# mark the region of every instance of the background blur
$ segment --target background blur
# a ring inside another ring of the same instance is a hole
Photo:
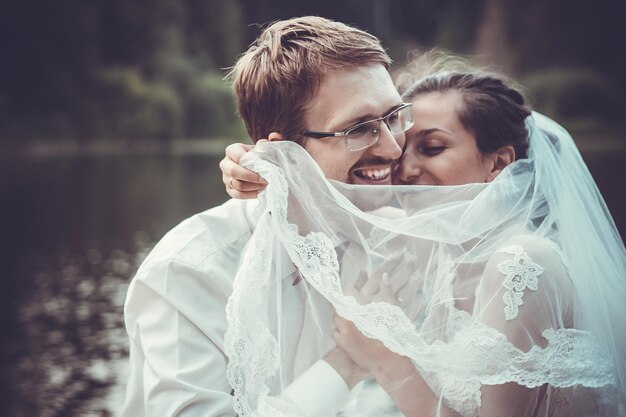
[[[247,137],[237,118],[228,84],[222,80],[225,70],[258,34],[260,25],[278,19],[313,13],[352,24],[378,35],[398,64],[416,47],[436,46],[475,56],[476,62],[493,64],[521,83],[535,108],[555,118],[573,133],[624,238],[626,230],[626,77],[626,3],[622,0],[342,0],[306,2],[291,0],[24,0],[4,5],[0,14],[0,236],[2,341],[0,347],[0,416],[108,416],[116,414],[123,397],[127,346],[121,311],[128,282],[146,253],[165,232],[185,217],[227,200],[217,165],[227,144]]]

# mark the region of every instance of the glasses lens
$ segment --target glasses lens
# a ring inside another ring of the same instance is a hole
[[[387,118],[387,124],[390,130],[394,134],[398,134],[404,132],[413,126],[413,115],[411,106],[406,106],[390,114]]]
[[[348,150],[357,151],[372,145],[378,141],[380,130],[380,121],[372,121],[370,122],[366,122],[355,126],[347,132],[345,139],[346,146]]]

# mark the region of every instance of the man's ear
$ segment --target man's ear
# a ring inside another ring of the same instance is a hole
[[[286,139],[284,137],[281,133],[277,132],[270,132],[267,139],[270,141],[281,141]]]
[[[490,155],[490,162],[491,166],[486,179],[486,182],[490,182],[497,177],[504,168],[510,164],[515,161],[515,156],[516,156],[514,147],[511,145],[507,145],[498,149]]]

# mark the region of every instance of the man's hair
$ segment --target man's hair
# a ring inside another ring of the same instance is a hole
[[[436,92],[456,92],[461,96],[462,107],[457,109],[457,115],[462,125],[474,135],[479,150],[486,154],[491,153],[503,146],[512,145],[516,152],[516,159],[526,158],[529,144],[525,120],[531,112],[522,93],[512,82],[502,75],[494,72],[474,67],[464,58],[439,50],[435,49],[425,52],[417,52],[413,60],[401,71],[396,75],[395,83],[404,101],[411,101],[420,95]]]
[[[300,133],[304,128],[305,111],[311,99],[315,94],[322,78],[329,71],[353,67],[380,64],[388,68],[391,60],[376,37],[366,32],[344,24],[319,17],[308,16],[276,22],[268,26],[250,47],[237,61],[229,73],[237,100],[238,110],[253,141],[267,137],[270,132],[280,132],[287,139],[299,142],[301,138]]]

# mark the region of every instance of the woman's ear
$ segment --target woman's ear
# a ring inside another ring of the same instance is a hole
[[[497,177],[504,168],[510,164],[515,161],[515,148],[511,145],[507,145],[498,149],[490,155],[491,164],[490,171],[489,171],[485,182],[490,182]]]
[[[267,139],[270,141],[281,141],[286,139],[284,137],[281,133],[277,132],[270,132]]]

